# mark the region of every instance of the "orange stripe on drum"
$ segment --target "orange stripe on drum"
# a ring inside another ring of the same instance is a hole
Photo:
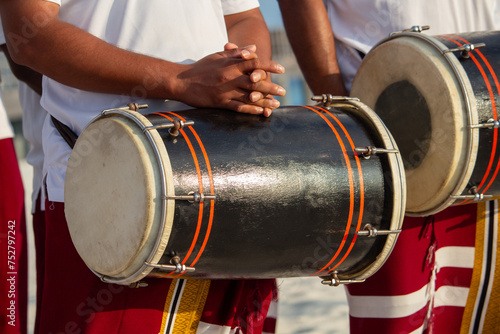
[[[185,130],[179,129],[179,131],[182,135],[186,142],[191,152],[195,165],[197,173],[200,193],[203,193],[203,187],[202,180],[201,171],[194,147],[184,131]],[[200,202],[198,220],[195,235],[192,242],[188,252],[182,262],[184,264],[189,256],[191,255],[200,233],[203,216],[203,204],[204,203]],[[172,122],[175,120],[174,119],[164,114],[160,113],[153,113],[159,115],[166,118]],[[161,277],[167,277],[175,273],[172,272]]]
[[[318,109],[323,111],[332,117],[337,123],[341,128],[347,138],[352,149],[358,170],[359,179],[360,197],[358,220],[355,233],[352,242],[344,256],[335,266],[327,271],[329,272],[333,271],[337,267],[345,260],[350,253],[355,244],[357,237],[357,232],[360,230],[362,222],[364,209],[364,183],[362,169],[358,153],[355,150],[355,146],[353,141],[350,135],[344,125],[331,113],[327,110],[320,107],[315,107]]]
[[[311,107],[307,106],[302,106],[318,114],[328,125],[332,130],[336,137],[338,142],[341,147],[345,161],[346,161],[348,176],[349,180],[350,198],[350,203],[348,220],[346,226],[345,232],[341,243],[337,251],[329,262],[321,269],[315,273],[309,276],[320,275],[324,271],[331,265],[339,255],[343,248],[349,235],[350,228],[351,228],[354,211],[354,186],[353,175],[350,161],[344,144],[339,134],[331,122],[319,111]]]
[[[214,183],[212,171],[208,155],[200,137],[199,136],[192,126],[188,127],[195,137],[202,151],[205,161],[209,178],[210,188],[210,195],[215,195],[214,188]],[[205,248],[209,238],[213,221],[214,215],[215,201],[210,199],[210,209],[209,220],[205,237],[203,243],[197,256],[189,266],[194,266],[197,262],[202,254]],[[178,117],[183,121],[187,121],[182,117],[170,111],[169,113]]]
[[[476,49],[476,51],[485,64],[489,71],[492,77],[494,82],[498,93],[500,96],[500,83],[495,72],[492,67],[490,63],[479,49]],[[497,166],[493,175],[490,181],[487,186],[483,190],[485,193],[490,187],[493,181],[495,180],[500,168],[500,161],[499,159]],[[494,98],[492,99],[493,113],[493,119],[498,120],[498,115]],[[497,143],[498,129],[494,129],[494,140],[495,144]],[[466,43],[470,43],[464,39],[458,36],[452,36],[457,38]],[[478,186],[478,190],[480,190],[484,183],[484,182]],[[492,151],[496,152],[496,149]]]
[[[481,65],[475,56],[471,52],[470,57],[476,65],[482,76],[486,84],[492,105],[492,110],[494,120],[498,120],[497,109],[493,92],[491,84],[488,78],[486,73]],[[488,178],[491,172],[491,169],[495,159],[496,150],[498,138],[498,129],[494,129],[492,148],[490,158],[487,169],[483,178],[479,185],[477,190],[480,191],[482,187]],[[475,49],[473,52],[477,52],[487,67],[495,82],[496,87],[499,94],[500,94],[500,85],[494,72],[491,66],[480,50]],[[452,35],[444,35],[440,37],[442,37],[449,40],[459,46],[463,45],[454,39],[453,38],[458,39],[463,42],[469,44],[468,41],[458,36]],[[491,185],[495,178],[498,172],[500,165],[500,160],[497,166],[490,182],[485,189],[482,190],[483,192],[487,190]],[[471,200],[467,200],[460,203],[463,204],[472,202]]]

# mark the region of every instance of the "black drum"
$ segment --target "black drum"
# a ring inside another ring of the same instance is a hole
[[[82,132],[71,155],[66,177],[65,198],[66,217],[75,247],[89,268],[105,281],[121,284],[133,284],[146,277],[251,278],[297,277],[314,275],[335,277],[339,281],[361,281],[372,274],[385,262],[393,247],[404,216],[405,188],[402,162],[391,135],[373,112],[360,102],[347,100],[332,107],[281,107],[270,118],[240,114],[223,110],[198,109],[175,112],[161,112],[144,115],[124,108],[105,111]]]
[[[438,212],[451,205],[468,203],[489,199],[500,194],[500,180],[497,176],[500,166],[498,109],[500,86],[496,73],[500,70],[500,32],[478,32],[437,36],[430,36],[415,32],[393,33],[390,38],[380,43],[366,56],[353,84],[351,95],[359,98],[378,114],[393,135],[400,149],[406,172],[408,196],[407,203],[407,215],[426,215]]]

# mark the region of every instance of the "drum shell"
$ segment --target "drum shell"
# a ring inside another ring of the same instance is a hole
[[[479,48],[471,52],[470,57],[461,57],[457,51],[459,61],[467,76],[468,82],[474,95],[471,101],[471,110],[476,113],[476,124],[483,124],[492,119],[498,120],[498,114],[500,86],[496,73],[500,73],[500,32],[473,32],[469,33],[457,34],[434,37],[439,41],[451,49],[467,44],[474,44],[485,43],[485,47]],[[461,195],[470,195],[470,189],[474,187],[480,192],[500,196],[500,181],[497,177],[500,164],[500,154],[498,148],[498,129],[480,129],[478,133],[478,147],[473,171],[468,181],[467,187],[462,191]],[[454,204],[470,203],[471,201],[458,200]]]
[[[164,225],[162,235],[168,235],[168,243],[153,250],[162,254],[156,265],[169,265],[173,256],[177,256],[184,265],[195,267],[195,271],[184,273],[182,277],[213,278],[253,278],[296,277],[327,274],[333,268],[344,278],[361,276],[375,262],[383,262],[392,249],[395,238],[383,236],[375,238],[359,237],[356,233],[368,222],[381,231],[400,227],[404,202],[400,171],[393,170],[386,155],[376,155],[366,160],[355,154],[352,147],[383,146],[382,136],[391,136],[373,127],[368,117],[351,107],[321,109],[308,107],[281,107],[269,118],[239,114],[222,110],[192,110],[175,112],[151,113],[144,116],[153,128],[175,121],[191,121],[195,124],[180,129],[177,136],[172,136],[169,129],[154,129],[161,137],[170,162],[171,176],[166,176],[166,182],[172,184],[176,195],[186,195],[196,192],[215,196],[216,200],[205,200],[200,203],[176,199],[172,222]],[[178,275],[153,268],[147,276],[160,277],[172,277]],[[129,278],[119,276],[106,279],[128,282]],[[95,120],[94,124],[110,117],[123,117],[104,115]],[[152,239],[160,238],[152,233],[144,237]],[[95,272],[102,277],[107,274]]]
[[[493,196],[498,196],[500,183],[496,179],[499,163],[496,145],[497,129],[477,129],[477,125],[497,118],[496,107],[498,100],[498,81],[495,74],[498,68],[498,32],[476,32],[470,33],[436,36],[430,36],[418,33],[396,33],[373,48],[364,61],[354,81],[351,95],[360,98],[378,114],[394,136],[402,155],[407,176],[408,194],[407,215],[424,216],[438,212],[451,205],[471,203],[472,201],[462,197],[478,192],[476,200],[486,200]],[[462,51],[450,51],[468,43],[472,44],[486,43],[486,47],[473,50],[464,57]],[[407,115],[420,112],[418,106],[421,100],[425,101],[431,110],[422,113],[420,120]],[[422,173],[414,174],[422,165],[412,166],[414,155],[426,164],[427,176]],[[428,187],[425,180],[440,172],[445,175]],[[438,101],[448,98],[454,103],[432,110],[432,105],[439,105]],[[385,94],[391,97],[390,107],[380,102]],[[379,73],[388,78],[393,77],[394,81],[379,80]],[[446,82],[433,90],[434,80]],[[427,70],[441,71],[433,77],[426,73]],[[418,91],[418,97],[408,91],[409,87]],[[410,44],[414,52],[403,52]],[[429,151],[439,146],[433,157]],[[393,57],[390,62],[386,61],[388,53]],[[427,75],[430,80],[418,83]],[[403,81],[407,83],[393,88]],[[427,67],[427,63],[436,64],[431,66]],[[386,60],[383,65],[379,60]],[[448,154],[454,150],[456,154]],[[406,144],[409,139],[412,143]]]

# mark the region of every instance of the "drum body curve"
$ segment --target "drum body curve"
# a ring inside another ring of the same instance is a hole
[[[370,237],[357,235],[369,223],[378,230],[400,230],[404,210],[405,194],[403,167],[398,153],[376,154],[367,159],[354,151],[355,147],[375,146],[397,149],[392,138],[378,118],[361,103],[340,105],[329,108],[311,107],[281,107],[269,118],[239,114],[223,110],[193,110],[142,114],[125,110],[108,110],[98,117],[81,133],[70,159],[66,178],[65,207],[70,232],[75,246],[89,268],[106,281],[127,285],[147,277],[252,278],[323,276],[336,272],[341,279],[364,279],[374,273],[385,261],[395,243],[397,235]],[[176,272],[171,267],[175,265],[180,269]]]

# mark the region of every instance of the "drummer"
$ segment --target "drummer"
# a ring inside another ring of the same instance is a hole
[[[499,306],[494,299],[489,299],[492,284],[498,284],[498,277],[487,286],[487,279],[481,272],[482,254],[475,254],[475,244],[480,236],[484,234],[484,217],[491,215],[498,226],[498,201],[451,207],[435,215],[418,218],[406,218],[395,249],[382,269],[363,283],[346,286],[350,313],[350,333],[462,333],[477,332],[500,333],[500,323],[491,321],[497,316]],[[287,33],[304,75],[314,94],[348,95],[353,79],[364,57],[376,43],[385,38],[392,32],[403,30],[417,24],[430,25],[432,34],[498,30],[500,26],[498,16],[499,0],[435,1],[405,1],[393,0],[371,1],[335,0],[279,0]],[[487,292],[483,300],[477,290],[480,285]],[[493,245],[493,254],[498,254],[497,245]]]
[[[102,110],[123,106],[130,102],[145,103],[168,111],[189,106],[226,108],[238,112],[268,116],[280,104],[272,96],[285,94],[285,90],[269,80],[268,73],[283,73],[283,67],[271,61],[270,38],[256,0],[161,1],[145,2],[137,0],[118,1],[3,0],[0,5],[0,11],[10,53],[15,61],[44,74],[41,104],[50,114],[77,134]],[[46,204],[46,232],[45,275],[39,333],[189,333],[197,330],[208,333],[238,331],[255,333],[274,332],[275,319],[264,320],[268,314],[272,316],[277,296],[275,280],[212,281],[163,279],[150,281],[147,288],[135,289],[103,283],[83,264],[72,244],[65,221],[63,192],[66,163],[71,150],[48,116],[43,131],[45,162],[45,179],[48,196]]]

